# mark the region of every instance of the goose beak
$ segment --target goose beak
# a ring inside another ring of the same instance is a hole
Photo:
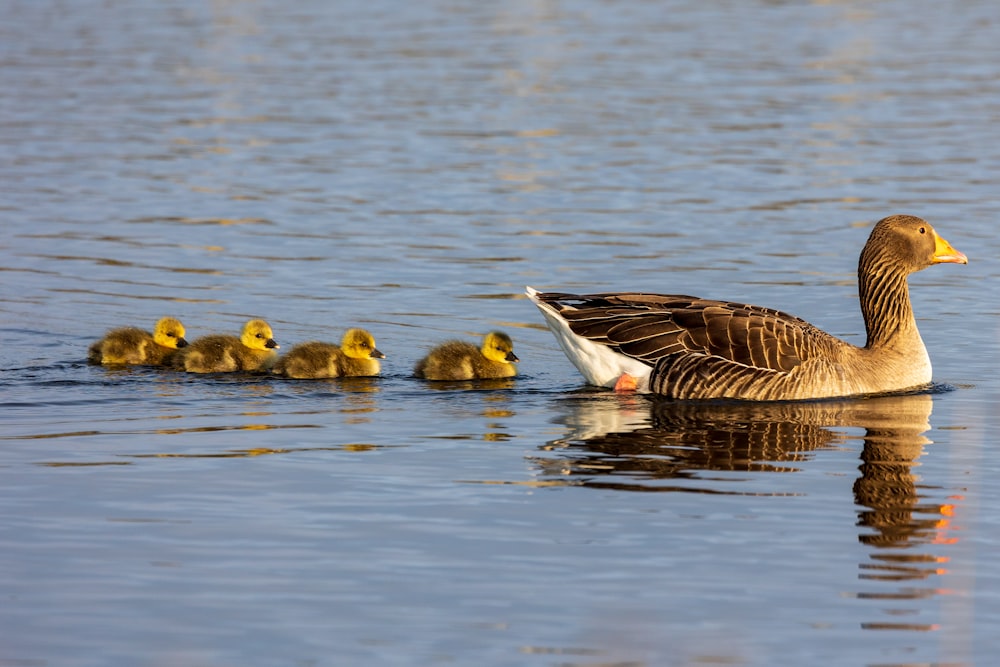
[[[185,347],[188,345],[188,341],[184,338],[182,337],[176,339],[176,348],[180,349]]]
[[[384,359],[385,355],[380,351],[376,348],[373,348],[370,354],[370,358],[377,359]]]
[[[967,264],[968,260],[965,254],[955,249],[943,238],[935,234],[935,250],[932,259],[932,263],[952,263]]]
[[[505,360],[508,362],[517,362],[521,361],[519,359],[513,351],[511,351],[505,356]]]
[[[265,348],[272,349],[279,349],[280,347],[278,343],[273,339],[269,338],[265,344]]]

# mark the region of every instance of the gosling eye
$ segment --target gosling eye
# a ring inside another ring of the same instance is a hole
[[[924,227],[920,227],[919,229],[919,233],[921,234],[925,234],[925,230],[926,231]]]
[[[264,338],[263,334],[258,333],[254,336],[259,339],[260,339]]]

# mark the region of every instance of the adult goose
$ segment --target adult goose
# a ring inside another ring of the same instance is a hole
[[[647,391],[677,399],[799,400],[894,392],[918,387],[931,382],[931,363],[915,322],[908,291],[907,276],[937,263],[967,263],[967,257],[941,238],[927,221],[908,215],[894,215],[877,222],[860,256],[858,272],[861,309],[867,333],[866,346],[858,347],[836,338],[801,319],[771,308],[685,296],[636,293],[569,294],[540,292],[528,287],[528,297],[538,306],[565,353],[590,384],[625,390]]]

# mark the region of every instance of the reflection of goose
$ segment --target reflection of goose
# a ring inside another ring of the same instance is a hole
[[[520,359],[514,354],[512,340],[507,334],[500,332],[491,332],[485,335],[479,348],[465,341],[455,340],[443,343],[431,350],[428,355],[419,361],[414,370],[415,376],[431,380],[447,380],[496,379],[512,377],[518,372],[515,363]]]
[[[919,498],[912,469],[929,440],[921,434],[929,429],[930,404],[926,406],[926,413],[922,415],[923,405],[912,401],[898,404],[895,411],[868,412],[859,416],[863,420],[866,431],[859,469],[861,474],[854,483],[855,502],[866,509],[859,512],[859,525],[871,528],[874,532],[861,535],[859,539],[864,543],[882,547],[907,546],[911,539],[922,537],[933,539],[933,531],[940,521],[940,506],[930,505],[918,510]],[[913,516],[924,511],[929,512],[926,517],[918,518]]]
[[[904,602],[934,594],[938,588],[913,584],[940,574],[947,556],[928,550],[929,545],[945,543],[950,506],[928,500],[933,491],[919,485],[912,469],[930,441],[924,434],[928,431],[933,399],[929,394],[898,395],[864,399],[816,402],[740,403],[675,402],[630,395],[599,393],[566,400],[565,436],[542,447],[548,454],[533,461],[545,473],[539,483],[570,480],[578,485],[626,491],[683,491],[705,493],[731,493],[750,481],[748,475],[704,474],[704,471],[792,471],[806,466],[811,451],[848,443],[847,429],[863,429],[860,472],[853,486],[853,498],[845,492],[845,502],[853,501],[857,508],[857,540],[870,549],[860,564],[859,578],[868,582],[858,597],[885,603],[889,618],[862,627],[884,629],[922,630],[930,627],[899,618]],[[767,477],[755,474],[752,488],[758,494]],[[875,581],[889,584],[889,590],[873,588]]]
[[[211,335],[197,339],[174,357],[173,364],[175,368],[194,373],[207,373],[268,370],[275,360],[279,346],[273,338],[271,327],[263,320],[256,319],[249,321],[244,325],[240,337],[228,335]]]
[[[370,376],[377,376],[381,370],[379,360],[385,357],[375,346],[375,339],[367,330],[355,328],[346,331],[340,346],[326,342],[312,341],[296,345],[274,365],[273,373],[291,378],[306,379]]]
[[[565,422],[569,433],[544,448],[561,452],[562,457],[545,465],[561,465],[561,472],[590,478],[585,485],[621,482],[623,487],[654,489],[623,477],[654,479],[691,478],[703,470],[772,471],[795,470],[786,464],[805,460],[808,452],[837,445],[844,440],[843,428],[864,427],[867,433],[865,449],[889,446],[899,460],[913,462],[928,440],[920,434],[928,430],[932,399],[928,394],[887,396],[867,399],[815,402],[715,403],[674,401],[608,394],[590,394],[572,401]]]
[[[637,389],[680,399],[735,398],[757,400],[804,399],[893,392],[925,385],[931,382],[931,364],[913,314],[907,286],[908,275],[937,263],[967,263],[966,256],[952,248],[926,221],[912,216],[898,215],[877,222],[860,256],[858,272],[861,308],[868,336],[865,347],[856,347],[790,315],[769,308],[677,295],[614,293],[581,295],[527,291],[569,358],[591,384],[622,389]]]
[[[940,506],[928,505],[926,518],[915,518],[919,500],[912,468],[930,440],[923,435],[928,430],[933,398],[928,394],[886,396],[866,399],[813,402],[716,403],[657,400],[612,394],[591,394],[571,400],[565,420],[567,435],[544,446],[547,451],[559,451],[561,458],[536,460],[544,469],[584,478],[583,485],[654,491],[662,487],[647,482],[654,480],[695,478],[704,470],[751,471],[795,471],[788,463],[805,461],[809,452],[837,445],[845,439],[843,428],[863,428],[864,438],[859,476],[854,485],[855,502],[866,509],[859,512],[859,524],[875,531],[860,535],[861,542],[881,546],[902,545],[915,538],[929,539],[940,518]]]
[[[95,364],[118,365],[163,365],[168,363],[171,355],[187,345],[184,328],[180,321],[171,317],[165,317],[157,321],[152,333],[136,327],[125,327],[111,330],[100,340],[92,344],[88,351],[88,361]]]

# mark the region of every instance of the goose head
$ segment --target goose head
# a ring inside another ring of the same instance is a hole
[[[919,340],[907,286],[907,276],[935,264],[946,263],[968,264],[967,257],[942,238],[927,221],[911,215],[893,215],[880,220],[875,226],[860,256],[858,272],[860,304],[867,332],[866,348],[874,349],[893,344],[894,339],[902,332],[908,331],[922,349],[923,343]]]
[[[185,347],[188,343],[185,337],[185,328],[179,320],[169,317],[164,317],[157,321],[154,329],[153,336],[154,342],[161,346],[172,349],[177,349]]]
[[[375,339],[367,330],[355,328],[347,330],[344,335],[342,340],[341,347],[345,355],[352,358],[361,359],[384,359],[386,356],[375,347]]]
[[[513,343],[511,339],[507,334],[500,332],[490,332],[484,337],[481,349],[483,355],[489,360],[504,363],[518,362],[520,360],[513,351]]]
[[[276,350],[280,347],[274,339],[272,330],[268,323],[263,320],[257,319],[248,321],[244,326],[240,338],[241,342],[245,347],[256,350]]]
[[[905,274],[916,272],[935,264],[944,263],[968,264],[967,256],[952,247],[950,243],[940,236],[930,223],[918,217],[909,215],[894,215],[883,219],[876,224],[862,253],[862,263],[889,266],[893,266]]]

